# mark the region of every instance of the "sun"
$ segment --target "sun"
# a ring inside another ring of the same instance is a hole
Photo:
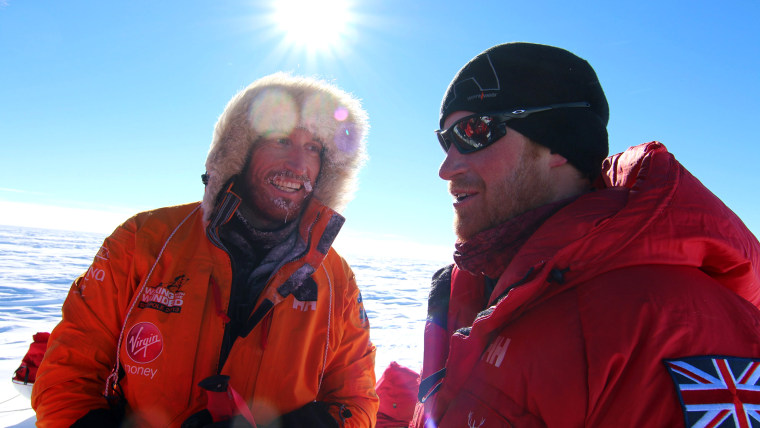
[[[275,0],[274,5],[274,19],[280,31],[284,32],[286,39],[289,44],[305,48],[309,51],[336,50],[345,39],[351,19],[349,0]]]

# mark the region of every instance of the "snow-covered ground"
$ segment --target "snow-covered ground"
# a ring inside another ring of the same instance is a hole
[[[28,398],[22,396],[10,381],[36,332],[51,331],[60,318],[60,308],[72,281],[87,268],[105,236],[100,234],[0,226],[0,427],[33,427],[36,419]],[[377,348],[376,371],[378,378],[392,360],[418,371],[421,365],[424,322],[426,315],[426,302],[431,275],[446,261],[411,260],[391,257],[383,258],[344,254],[355,272],[371,325],[371,337]]]

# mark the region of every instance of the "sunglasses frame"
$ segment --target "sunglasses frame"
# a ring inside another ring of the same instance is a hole
[[[562,103],[545,106],[487,113],[477,113],[461,118],[444,130],[436,130],[435,132],[442,148],[446,154],[453,143],[460,154],[469,154],[484,149],[500,139],[506,134],[506,124],[509,120],[524,118],[532,114],[560,108],[589,108],[592,106],[587,102],[572,102],[568,103]],[[467,143],[461,142],[459,137],[453,132],[456,126],[463,122],[480,117],[478,118],[489,117],[491,120],[487,122],[490,132],[491,130],[489,141],[477,147]]]

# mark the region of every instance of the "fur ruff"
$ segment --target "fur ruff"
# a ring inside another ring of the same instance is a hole
[[[327,82],[310,78],[292,76],[285,73],[276,73],[255,81],[232,98],[217,121],[206,163],[208,179],[202,204],[205,219],[209,220],[225,183],[242,171],[251,149],[261,136],[272,137],[286,136],[297,127],[305,128],[323,143],[324,149],[320,174],[314,189],[314,197],[339,213],[352,198],[357,186],[357,175],[366,158],[366,135],[368,131],[368,118],[358,99]]]

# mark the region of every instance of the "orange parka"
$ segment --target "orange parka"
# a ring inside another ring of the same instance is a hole
[[[236,340],[221,371],[218,366],[233,273],[231,260],[219,238],[218,229],[231,218],[241,200],[228,191],[214,216],[206,222],[198,203],[160,209],[138,214],[120,226],[105,241],[87,272],[75,281],[63,306],[63,319],[53,332],[33,390],[32,403],[41,427],[67,427],[91,410],[109,406],[103,397],[108,376],[116,366],[127,407],[126,418],[140,426],[180,426],[188,417],[207,407],[206,394],[197,384],[209,376],[219,374],[230,375],[229,385],[243,397],[258,424],[265,424],[314,400],[345,405],[351,416],[342,420],[335,409],[330,410],[343,426],[373,427],[378,404],[374,389],[374,346],[370,343],[368,321],[351,268],[330,246],[344,218],[313,199],[302,216],[298,230],[301,257],[288,261],[272,274],[251,315],[256,325],[250,333]],[[299,301],[295,296],[305,277],[317,283],[317,296]]]

